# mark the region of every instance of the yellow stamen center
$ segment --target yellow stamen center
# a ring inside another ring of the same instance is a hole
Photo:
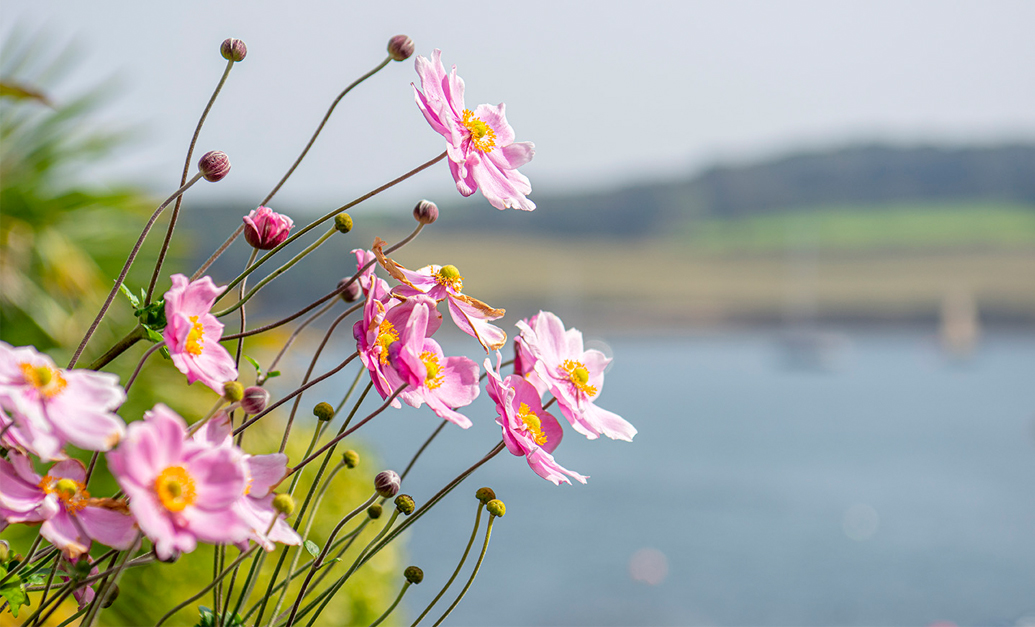
[[[171,466],[162,471],[155,480],[154,489],[159,500],[166,509],[173,512],[179,512],[195,502],[196,496],[194,480],[183,466]]]
[[[45,398],[49,399],[61,393],[67,385],[66,381],[59,370],[50,367],[45,365],[37,366],[27,363],[19,364],[25,381],[37,389],[40,394]]]
[[[463,277],[461,276],[457,267],[453,265],[446,265],[441,267],[435,276],[438,284],[446,286],[456,292],[461,292]]]
[[[388,347],[400,338],[391,322],[385,320],[380,323],[375,343],[381,348],[379,359],[381,364],[384,365],[388,363]]]
[[[435,389],[441,386],[443,377],[437,355],[433,352],[429,351],[425,351],[421,353],[420,358],[426,367],[427,375],[425,381],[425,386],[429,389]]]
[[[187,337],[185,344],[185,351],[194,356],[200,356],[203,350],[204,338],[204,327],[198,320],[199,316],[190,316],[189,318],[192,324],[192,328]]]
[[[69,478],[57,478],[46,474],[38,485],[46,494],[55,494],[64,504],[67,511],[72,512],[77,512],[85,507],[90,496],[84,484]]]
[[[493,129],[485,122],[480,119],[475,117],[472,111],[465,109],[462,114],[462,124],[467,128],[470,133],[471,141],[478,150],[484,153],[491,152],[495,145],[495,141],[496,135]]]
[[[526,434],[539,446],[547,444],[547,436],[543,433],[540,418],[524,403],[520,403],[519,408],[518,417],[524,424]]]
[[[566,374],[570,382],[580,391],[589,396],[595,395],[597,391],[596,387],[588,384],[589,372],[585,365],[578,361],[570,360],[565,360],[561,366],[561,370]]]

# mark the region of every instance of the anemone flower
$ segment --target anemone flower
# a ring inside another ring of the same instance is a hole
[[[167,325],[163,333],[173,363],[187,378],[189,383],[200,381],[222,395],[224,383],[237,379],[236,365],[226,348],[219,343],[224,327],[210,311],[217,297],[224,291],[226,287],[216,287],[211,278],[206,276],[191,283],[182,273],[171,276],[172,287],[164,296]]]

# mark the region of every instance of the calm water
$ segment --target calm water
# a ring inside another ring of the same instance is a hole
[[[416,525],[409,543],[410,561],[425,569],[425,583],[407,593],[411,618],[419,612],[453,570],[473,526],[476,487],[490,484],[509,509],[497,522],[486,561],[469,594],[449,622],[462,625],[920,625],[946,620],[962,625],[1014,625],[1035,622],[1035,336],[992,335],[965,364],[944,361],[934,338],[915,334],[853,335],[835,356],[835,371],[786,370],[776,339],[763,333],[713,337],[613,340],[614,361],[599,403],[623,415],[641,430],[634,442],[588,441],[570,430],[555,455],[561,464],[592,477],[588,485],[555,487],[533,475],[523,460],[502,453]],[[487,398],[468,414],[477,422],[469,432],[447,428],[403,487],[420,501],[496,444],[499,436]],[[428,411],[393,412],[372,424],[367,436],[393,445],[383,453],[387,466],[401,469],[437,421]],[[646,583],[632,577],[629,562],[646,562]],[[433,622],[453,595],[430,615]]]

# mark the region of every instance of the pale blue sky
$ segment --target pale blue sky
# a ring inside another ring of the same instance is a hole
[[[82,61],[67,89],[115,76],[122,78],[122,90],[106,117],[145,129],[144,138],[113,169],[164,192],[175,184],[192,128],[224,65],[217,46],[228,35],[246,40],[250,55],[234,70],[201,138],[199,150],[223,149],[235,166],[230,177],[202,193],[210,196],[261,199],[301,148],[332,98],[345,84],[381,60],[389,36],[407,32],[425,56],[437,47],[466,81],[468,106],[504,101],[519,140],[535,141],[538,156],[522,170],[533,180],[533,195],[684,175],[716,161],[756,159],[795,148],[836,146],[860,140],[945,144],[1035,140],[1035,2],[564,2],[537,0],[507,3],[435,2],[276,2],[264,0],[160,3],[4,0],[1,32],[45,30],[56,41],[77,40]],[[342,104],[307,161],[280,195],[279,201],[320,210],[366,191],[440,152],[444,141],[428,127],[414,105],[409,83],[417,78],[409,61],[391,65]],[[387,197],[406,204],[421,196],[450,200],[455,191],[444,163]]]

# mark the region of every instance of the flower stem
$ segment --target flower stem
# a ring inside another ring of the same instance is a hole
[[[163,341],[155,344],[144,353],[140,359],[137,366],[127,382],[124,389],[127,394],[130,388],[135,381],[145,363],[150,356],[165,346],[165,342]]]
[[[370,627],[375,627],[383,622],[391,613],[396,607],[411,584],[411,581],[406,581],[402,587],[398,595],[395,600],[383,614],[370,625]]]
[[[275,370],[277,365],[286,352],[305,328],[333,308],[336,303],[334,301],[330,301],[323,307],[304,320],[291,334],[279,352],[266,369],[266,373]],[[262,385],[268,377],[264,375],[261,380],[257,380],[256,385]]]
[[[188,149],[181,178],[181,185],[185,184],[191,163],[194,149],[202,127],[234,64],[234,59],[230,59],[197,124]],[[158,256],[151,280],[149,284],[144,302],[145,306],[151,303],[152,296],[167,252],[170,244],[178,217],[180,207],[182,202],[182,198],[178,198],[174,206],[166,236]]]
[[[479,571],[481,565],[486,554],[490,539],[493,523],[496,517],[490,513],[490,517],[487,524],[487,528],[485,538],[481,552],[468,581],[458,596],[453,603],[439,619],[434,623],[433,627],[438,627],[458,605],[469,589]]]
[[[435,604],[439,601],[458,575],[469,554],[470,550],[477,535],[477,532],[480,525],[480,517],[485,503],[479,503],[476,514],[476,521],[471,536],[458,565],[449,579],[436,596],[412,624],[411,627],[416,627],[430,611]]]
[[[105,302],[75,352],[67,367],[71,369],[75,365],[93,334],[96,330],[119,290],[149,231],[163,210],[175,199],[184,193],[203,176],[199,171],[195,176],[177,190],[156,209],[142,231],[114,285]]]
[[[123,338],[119,341],[103,355],[92,363],[88,368],[91,370],[98,370],[113,360],[131,347],[140,340],[145,338],[147,335],[142,325],[139,324]]]
[[[213,581],[196,593],[170,610],[156,623],[155,627],[159,627],[174,614],[203,596],[237,566],[241,562],[260,546],[255,544],[239,555],[237,559],[224,569],[215,577]]]

